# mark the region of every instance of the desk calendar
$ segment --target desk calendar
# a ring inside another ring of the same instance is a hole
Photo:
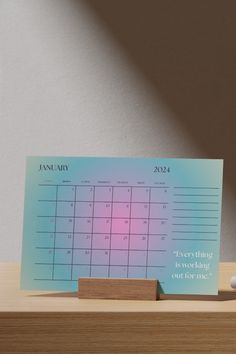
[[[76,291],[79,277],[145,278],[158,279],[163,293],[182,294],[218,294],[218,271],[220,240],[222,184],[223,160],[203,159],[121,158],[65,157],[28,157],[26,172],[24,227],[21,278],[21,287],[25,289]]]

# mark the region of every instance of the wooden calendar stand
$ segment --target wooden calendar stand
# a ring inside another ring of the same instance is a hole
[[[128,300],[152,300],[154,301],[159,300],[160,295],[159,286],[159,280],[149,279],[141,279],[119,278],[85,278],[80,277],[78,281],[79,287],[78,297],[81,299],[105,299]]]

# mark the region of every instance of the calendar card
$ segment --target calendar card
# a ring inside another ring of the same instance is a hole
[[[70,291],[77,291],[79,277],[146,278],[160,280],[162,294],[218,294],[218,275],[220,238],[223,160],[201,159],[147,158],[54,157],[28,157],[26,172],[24,226],[21,278],[21,289]]]

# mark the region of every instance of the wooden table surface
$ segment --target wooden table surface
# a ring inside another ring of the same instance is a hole
[[[236,275],[236,263],[220,263],[219,296],[162,296],[162,300],[156,301],[92,300],[78,299],[77,293],[67,293],[36,291],[24,291],[19,289],[19,264],[3,263],[0,267],[0,353],[84,353],[196,353],[210,351],[214,353],[236,353],[236,292],[230,288],[230,279],[232,275]]]

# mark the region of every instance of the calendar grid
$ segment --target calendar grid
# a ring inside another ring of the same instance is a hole
[[[130,242],[131,226],[131,218],[132,202],[132,185],[130,188],[130,201],[129,206],[130,204],[129,219],[129,228],[128,245],[128,250],[127,267],[127,279],[129,276],[129,264],[130,258],[129,260],[130,256]]]
[[[92,219],[91,236],[91,241],[90,258],[90,265],[89,272],[91,278],[92,272],[92,260],[93,244],[93,225],[94,211],[94,207],[95,191],[95,186],[91,187],[93,188],[92,207]]]
[[[73,214],[74,212],[73,219],[74,217],[73,221],[73,225],[72,240],[72,253],[71,258],[72,256],[71,261],[71,281],[73,277],[73,257],[74,253],[73,255],[74,244],[75,228],[75,221],[76,205],[76,192],[77,188],[75,187],[74,186],[75,191],[74,196],[74,207]]]
[[[46,199],[39,199],[38,202],[55,202],[55,199],[50,199],[52,200]],[[169,204],[169,202],[150,202],[150,204]],[[125,203],[130,203],[130,201],[121,201],[123,202],[116,201],[117,204],[122,203],[120,204]],[[108,199],[107,201],[97,201],[96,199],[96,203],[102,203],[106,202],[109,203]],[[70,202],[70,200],[57,200],[60,202]],[[138,201],[134,202],[131,203],[135,204],[143,204],[143,202],[139,202]],[[82,200],[79,202],[89,202],[86,200]],[[115,188],[118,186],[113,186],[113,188]],[[151,189],[153,188],[157,188],[155,187],[150,187]]]
[[[53,253],[53,257],[52,274],[52,280],[54,280],[54,267],[55,265],[54,266],[55,260],[55,248],[56,240],[56,236],[57,228],[56,230],[57,225],[57,221],[56,223],[57,217],[57,204],[58,190],[58,186],[56,186],[56,196],[55,213],[55,219],[54,232],[54,236]]]
[[[38,186],[47,186],[66,187],[92,187],[101,187],[101,188],[105,187],[109,187],[122,188],[126,187],[129,188],[155,188],[164,189],[168,189],[171,187],[169,186],[164,185],[162,186],[156,186],[138,185],[132,185],[130,184],[120,185],[104,184],[100,185],[96,184],[62,184],[44,183],[39,183]],[[183,187],[173,187],[176,188],[185,188]],[[202,186],[201,189],[203,188]]]
[[[35,262],[36,265],[51,265],[51,263],[39,262]],[[162,265],[154,265],[151,267],[158,268],[166,268],[166,266]],[[55,265],[69,265],[70,267],[71,263],[55,263]],[[100,264],[102,263],[97,264],[95,263],[92,265],[97,266],[106,266],[106,264]],[[120,264],[114,264],[114,266],[119,267],[124,267],[124,265]],[[90,266],[90,262],[88,263],[84,263],[83,265]],[[75,263],[72,265],[81,265],[80,263]],[[134,267],[144,267],[141,265],[137,265]]]
[[[52,280],[67,280],[67,266],[70,267],[69,280],[75,280],[77,274],[84,276],[96,276],[105,271],[104,276],[112,277],[116,274],[120,274],[124,277],[132,277],[138,269],[147,278],[152,269],[165,268],[163,256],[157,265],[153,260],[152,253],[162,255],[166,247],[154,247],[160,243],[164,245],[168,233],[154,228],[150,229],[150,223],[165,222],[169,219],[165,213],[155,212],[151,216],[151,207],[154,211],[167,207],[170,202],[163,200],[164,193],[155,192],[152,199],[152,191],[160,190],[167,187],[134,186],[98,185],[56,185],[40,184],[41,188],[45,186],[52,188],[56,187],[56,192],[53,198],[38,199],[38,203],[49,206],[41,209],[48,212],[37,216],[43,220],[40,225],[47,225],[47,220],[53,219],[49,211],[51,205],[55,203],[55,216],[53,254],[52,262],[42,261],[34,264],[48,266],[52,264]],[[36,234],[51,234],[50,230],[37,228]],[[35,247],[40,251],[48,250],[50,254],[51,247],[49,243],[48,247]],[[63,273],[63,266],[65,277],[58,278],[59,274]],[[153,245],[149,244],[151,236]],[[117,246],[120,241],[122,247]],[[65,258],[68,262],[61,262]],[[125,195],[129,193],[129,199]],[[45,259],[50,258],[44,255]],[[167,188],[162,191],[167,192]],[[136,242],[138,247],[134,246]]]
[[[110,270],[111,254],[111,247],[112,231],[112,223],[113,207],[113,196],[114,188],[112,185],[111,189],[112,188],[111,204],[111,208],[110,223],[110,233],[109,248],[109,260],[108,265],[109,263],[108,270],[108,277],[110,277]]]
[[[70,247],[72,248],[66,247],[55,247],[55,250],[66,250],[71,249],[69,250],[77,249],[86,250],[89,248],[77,247]],[[122,250],[128,251],[130,249],[130,251],[138,251],[142,252],[144,250],[137,249],[139,248],[116,248],[117,251],[124,251]],[[166,250],[158,249],[150,249],[148,250],[149,252],[156,251],[164,251]],[[108,249],[106,248],[93,248],[93,250],[101,250],[105,251]],[[35,247],[38,249],[51,249],[48,247]]]
[[[168,220],[168,218],[151,218],[150,216],[150,220]],[[148,218],[138,217],[132,217],[132,219],[137,220],[144,220]],[[70,216],[71,219],[78,219],[83,218],[85,217],[77,216]],[[55,216],[46,216],[38,215],[39,218],[51,218]],[[108,217],[100,217],[96,216],[96,219],[108,219]],[[57,215],[57,218],[68,218],[65,216],[61,216]],[[123,217],[114,217],[111,219],[123,219]],[[128,204],[126,201],[125,204]]]
[[[149,199],[148,203],[149,201],[148,212],[148,222],[147,237],[147,249],[146,264],[146,277],[147,279],[148,263],[148,259],[149,243],[149,233],[150,217],[150,209],[151,193],[151,188],[149,188]]]
[[[150,233],[150,235],[157,236],[167,236],[167,234],[165,233]],[[53,232],[47,231],[36,231],[36,233],[43,234],[50,234]],[[68,234],[68,232],[57,231],[57,234]],[[80,232],[74,232],[75,236],[77,234],[86,234],[88,233]],[[101,232],[96,232],[96,234],[100,234],[102,235],[105,233]],[[118,233],[111,233],[114,235],[120,235],[119,231]],[[141,235],[138,233],[132,233],[132,235]],[[154,219],[157,220],[163,220],[161,219]],[[49,248],[51,248],[50,246]]]

